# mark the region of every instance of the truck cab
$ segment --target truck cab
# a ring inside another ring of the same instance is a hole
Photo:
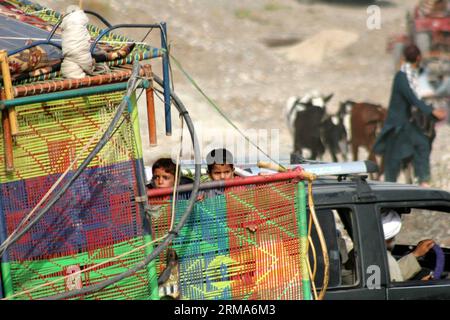
[[[450,237],[449,233],[450,219],[450,193],[442,190],[422,188],[418,186],[374,181],[367,181],[365,176],[347,176],[349,177],[320,178],[315,182],[314,197],[317,215],[326,240],[329,259],[329,284],[324,299],[450,299]],[[431,272],[436,268],[437,255],[432,249],[423,257],[417,259],[422,268],[421,272],[411,279],[400,282],[391,282],[387,259],[387,252],[381,220],[381,212],[386,209],[393,209],[401,214],[402,228],[396,239],[397,243],[391,254],[397,259],[412,251],[420,239],[431,238],[442,248],[444,267],[439,279],[421,280],[422,276]],[[323,284],[324,262],[317,235],[313,228],[312,237],[315,254],[310,255],[310,261],[316,272],[315,283],[319,290]]]

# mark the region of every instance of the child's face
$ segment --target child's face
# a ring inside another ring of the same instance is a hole
[[[212,168],[210,174],[211,179],[214,180],[225,180],[234,178],[234,171],[233,167],[229,164],[214,164]]]
[[[153,174],[153,179],[155,183],[156,188],[174,187],[175,178],[174,175],[168,172],[167,172],[162,168],[156,168]]]

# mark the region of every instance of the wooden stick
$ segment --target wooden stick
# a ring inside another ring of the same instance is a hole
[[[146,89],[146,93],[147,113],[148,124],[149,138],[150,146],[157,146],[157,142],[156,121],[154,101],[154,94],[153,85]],[[153,81],[152,76],[152,70],[150,64],[143,65],[143,70],[144,76],[148,78],[151,81]]]
[[[6,110],[2,110],[2,120],[3,132],[4,142],[5,160],[6,172],[10,172],[14,171],[13,154],[13,144],[10,125],[9,116],[8,112]],[[0,93],[0,96],[1,100],[5,100],[5,95],[3,89]]]
[[[79,7],[82,11],[83,9],[83,0],[79,0]]]
[[[7,110],[2,110],[2,121],[4,136],[5,153],[5,157],[6,171],[9,172],[13,172],[14,170],[13,153],[13,145],[10,124]]]
[[[280,165],[272,163],[272,162],[259,161],[258,160],[257,165],[259,168],[263,168],[279,172],[286,172],[286,169],[281,167]]]
[[[5,95],[6,100],[11,100],[14,98],[11,79],[7,54],[7,51],[1,49],[0,53],[0,57],[1,71],[3,79],[3,83]],[[18,134],[18,128],[17,117],[16,112],[14,107],[10,107],[12,108],[8,108],[9,122],[11,129],[11,134],[14,136]]]
[[[154,101],[154,92],[152,87],[150,87],[146,89],[147,114],[149,135],[150,146],[156,146],[157,144],[156,122],[155,112]]]

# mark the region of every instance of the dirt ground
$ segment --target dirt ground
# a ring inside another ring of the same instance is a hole
[[[284,120],[283,111],[287,99],[294,95],[302,95],[311,90],[318,90],[326,94],[335,93],[329,105],[330,112],[334,112],[341,101],[350,100],[378,103],[384,106],[388,103],[394,70],[393,57],[386,49],[389,36],[404,32],[406,11],[412,8],[416,1],[406,0],[379,1],[299,0],[150,0],[143,1],[120,0],[84,0],[84,8],[100,12],[113,23],[153,23],[163,21],[167,22],[171,52],[210,98],[215,101],[233,122],[246,133],[259,130],[277,130],[278,134],[269,135],[278,142],[279,159],[288,159],[292,145],[292,140]],[[215,143],[214,139],[223,134],[229,138],[235,134],[231,128],[191,85],[173,63],[174,88],[185,104],[198,128],[204,151]],[[440,123],[432,154],[432,173],[434,186],[449,190],[450,147],[446,142],[450,129],[446,123]],[[178,144],[179,133],[176,129],[171,137],[164,137],[164,124],[162,120],[158,123],[158,147],[148,147],[145,113],[142,113],[141,120],[146,165],[150,165],[153,160],[164,154],[172,153]],[[370,30],[367,26],[368,8],[372,3],[380,8],[381,25],[379,29]],[[79,1],[38,1],[52,8],[62,11],[70,4],[77,4]],[[124,34],[138,40],[145,36],[146,30],[125,30]],[[153,31],[148,39],[159,45],[159,39]],[[179,127],[178,117],[173,113],[173,124],[175,129]],[[154,72],[161,74],[159,64],[154,61]],[[163,119],[161,104],[158,108],[158,119]]]

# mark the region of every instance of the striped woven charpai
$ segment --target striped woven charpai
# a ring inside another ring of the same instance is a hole
[[[132,116],[125,114],[117,127],[113,129],[114,134],[88,166],[73,182],[67,190],[43,216],[15,243],[11,245],[1,259],[1,273],[5,295],[14,299],[34,299],[88,286],[107,279],[131,268],[151,252],[151,245],[145,246],[151,238],[143,231],[142,211],[135,198],[138,193],[137,188],[136,168],[142,160],[138,156],[141,152],[136,142],[135,132],[139,130],[134,107]],[[15,169],[12,174],[6,174],[3,159],[0,163],[0,234],[2,243],[17,228],[19,224],[33,209],[72,163],[74,164],[60,184],[38,208],[32,218],[36,216],[60,188],[71,179],[78,167],[97,144],[110,123],[118,105],[123,98],[123,91],[106,94],[16,107],[19,131],[13,151]],[[76,298],[89,299],[151,299],[153,291],[157,289],[154,267],[150,266],[118,283],[98,292]],[[122,257],[122,253],[130,253],[134,248],[138,250]],[[78,276],[71,275],[78,271],[83,271]],[[0,144],[3,156],[3,138]],[[87,143],[92,144],[82,152]]]
[[[296,196],[296,184],[286,181],[278,183],[245,186],[237,188],[226,188],[221,195],[206,198],[196,203],[194,210],[178,237],[174,239],[172,246],[179,258],[181,299],[302,299],[302,282],[300,240],[297,212],[295,208]],[[153,215],[152,227],[154,237],[158,237],[166,233],[170,225],[171,207],[170,197],[150,199]],[[186,200],[177,200],[177,220],[182,214],[186,206]],[[157,262],[158,271],[162,272],[166,265],[164,252]],[[189,196],[185,193],[181,198]]]

